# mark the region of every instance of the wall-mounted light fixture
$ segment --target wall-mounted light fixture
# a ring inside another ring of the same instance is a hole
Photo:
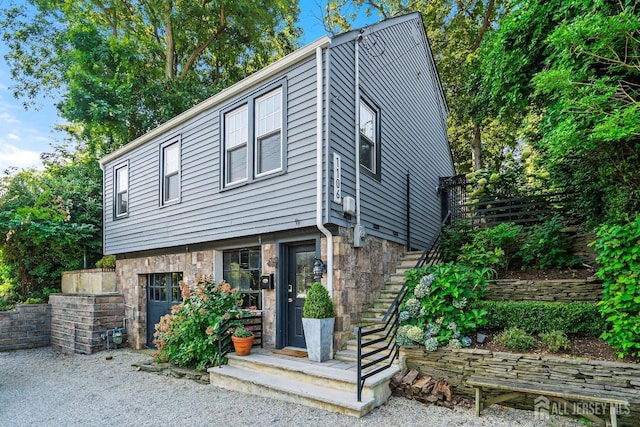
[[[314,280],[315,282],[319,282],[322,278],[323,277],[323,273],[326,272],[326,265],[320,258],[316,258],[315,261],[313,270]]]

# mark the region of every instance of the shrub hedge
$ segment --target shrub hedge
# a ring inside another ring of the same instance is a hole
[[[605,330],[605,322],[596,303],[580,302],[563,303],[557,302],[511,301],[483,301],[474,301],[473,308],[487,311],[485,328],[492,330],[502,330],[517,327],[531,334],[537,334],[557,330],[566,334],[590,337],[599,337]]]

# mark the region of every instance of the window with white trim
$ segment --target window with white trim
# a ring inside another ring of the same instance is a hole
[[[278,83],[252,95],[222,113],[221,121],[223,126],[221,133],[223,147],[221,156],[223,157],[222,180],[224,187],[231,187],[285,171],[286,167],[285,143],[286,139],[286,128],[283,113],[283,107],[286,103],[286,84]]]
[[[377,173],[377,165],[378,125],[377,112],[362,99],[360,101],[360,121],[359,125],[360,133],[360,164],[373,173]]]
[[[162,151],[162,174],[163,178],[162,185],[162,198],[163,204],[174,202],[179,200],[180,196],[180,155],[178,142],[171,143],[173,144],[163,146]]]
[[[115,189],[114,196],[114,212],[116,217],[126,216],[128,213],[128,190],[129,186],[128,171],[128,165],[122,165],[114,169]]]
[[[256,176],[258,176],[272,172],[282,170],[282,93],[281,89],[277,89],[255,100],[255,147],[256,169]]]
[[[226,166],[225,179],[226,184],[238,183],[247,179],[248,133],[248,107],[245,105],[225,114],[225,162]]]

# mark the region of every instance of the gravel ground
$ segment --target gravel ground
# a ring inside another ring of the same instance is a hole
[[[473,410],[460,407],[450,410],[440,407],[426,406],[414,401],[393,397],[386,404],[360,419],[261,397],[222,390],[216,387],[197,383],[187,379],[169,377],[135,370],[131,363],[147,360],[149,356],[125,349],[88,355],[62,355],[46,347],[37,349],[0,353],[0,426],[259,426],[386,426],[484,426],[488,427],[543,426],[584,426],[576,420],[554,417],[547,421],[535,420],[533,412],[510,409],[495,405],[486,410],[480,418],[474,417]],[[107,355],[113,356],[111,360],[106,360]]]

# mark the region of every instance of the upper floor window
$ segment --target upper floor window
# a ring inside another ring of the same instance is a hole
[[[179,200],[180,194],[180,164],[179,145],[177,141],[169,145],[165,145],[162,149],[162,166],[163,164],[162,174],[163,178],[162,183],[162,198],[163,204]]]
[[[223,173],[225,186],[244,182],[285,170],[284,142],[286,137],[283,114],[283,107],[286,97],[286,91],[285,86],[281,84],[277,88],[260,92],[250,97],[241,105],[224,112],[222,120],[224,128],[223,133]]]
[[[282,165],[282,136],[281,132],[282,124],[282,100],[281,91],[279,88],[256,100],[256,134],[255,138],[256,164],[256,175],[259,175],[274,171],[280,170]]]
[[[360,121],[359,125],[360,133],[360,164],[373,173],[378,173],[378,155],[379,139],[378,112],[371,106],[363,100],[360,100]]]
[[[240,182],[247,179],[248,125],[248,107],[245,105],[225,114],[225,152],[226,174],[225,182],[228,184]]]
[[[114,169],[115,181],[115,195],[114,206],[115,216],[119,217],[127,215],[128,211],[128,190],[129,186],[128,171],[128,165],[122,165]]]

